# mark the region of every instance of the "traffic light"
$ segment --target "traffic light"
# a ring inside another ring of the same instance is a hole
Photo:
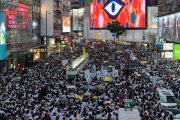
[[[38,87],[40,97],[41,96],[46,96],[46,88],[44,87]]]
[[[23,74],[24,74],[26,73],[26,69],[24,67],[21,69]]]
[[[42,87],[38,87],[39,92],[40,96],[42,93]]]
[[[66,74],[66,67],[63,67],[64,74]]]

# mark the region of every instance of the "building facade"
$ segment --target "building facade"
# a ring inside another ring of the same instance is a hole
[[[71,0],[71,19],[72,23],[71,24],[71,28],[72,40],[84,40],[84,28],[83,30],[84,26],[84,8],[86,4],[86,0]]]
[[[176,43],[180,43],[180,11],[179,13],[180,7],[180,1],[176,0],[170,0],[166,1],[162,0],[159,0],[158,8],[159,10],[157,11],[159,11],[158,15],[159,19],[159,29],[158,31],[159,35],[159,39],[161,39],[161,41],[168,42]]]
[[[152,43],[154,38],[156,38],[158,25],[158,19],[154,16],[157,16],[158,10],[159,9],[155,6],[151,7],[147,7],[147,19],[146,24],[147,22],[147,27],[144,29],[140,29],[136,28],[132,29],[127,29],[123,35],[119,36],[119,41],[130,42],[137,42]],[[86,6],[84,12],[84,38],[86,38],[88,40],[114,40],[114,38],[111,32],[105,29],[90,29],[90,9],[89,7],[91,6]],[[145,39],[143,42],[142,36],[145,35]]]
[[[67,8],[69,0],[41,0],[41,35],[42,39],[47,46],[47,51],[50,51],[46,54],[48,55],[56,51],[57,46],[55,45],[56,41],[58,41],[63,38],[62,31],[62,20],[64,16],[68,16]],[[47,40],[46,38],[47,36]]]

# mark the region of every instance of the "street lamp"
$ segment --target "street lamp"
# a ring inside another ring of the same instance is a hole
[[[46,37],[45,41],[46,45],[45,44],[44,51],[45,60],[47,63],[47,58],[46,60],[47,54],[47,14],[51,14],[50,11],[46,11]],[[45,51],[46,48],[46,53]]]

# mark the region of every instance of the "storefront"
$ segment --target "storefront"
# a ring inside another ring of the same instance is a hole
[[[46,55],[43,55],[47,53],[44,53],[44,49],[43,48],[39,48],[37,49],[33,49],[33,62],[37,61],[38,60],[44,59],[44,56]]]
[[[23,50],[21,51],[14,52],[10,55],[12,56],[11,67],[12,68],[21,66],[25,65],[23,66],[29,66],[33,65],[33,53],[31,52],[28,51],[30,50]]]
[[[5,62],[6,64],[5,60],[1,60],[0,63],[0,73],[3,73],[4,71],[5,65],[6,67]]]

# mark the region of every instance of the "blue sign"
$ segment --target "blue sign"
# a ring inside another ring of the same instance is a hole
[[[113,33],[112,36],[114,36],[114,34],[116,38],[116,34],[117,33]]]
[[[142,36],[143,42],[145,39],[145,35]]]
[[[85,6],[86,4],[86,0],[79,0],[79,7]]]
[[[0,11],[0,60],[2,60],[6,59],[6,16],[5,12]]]

